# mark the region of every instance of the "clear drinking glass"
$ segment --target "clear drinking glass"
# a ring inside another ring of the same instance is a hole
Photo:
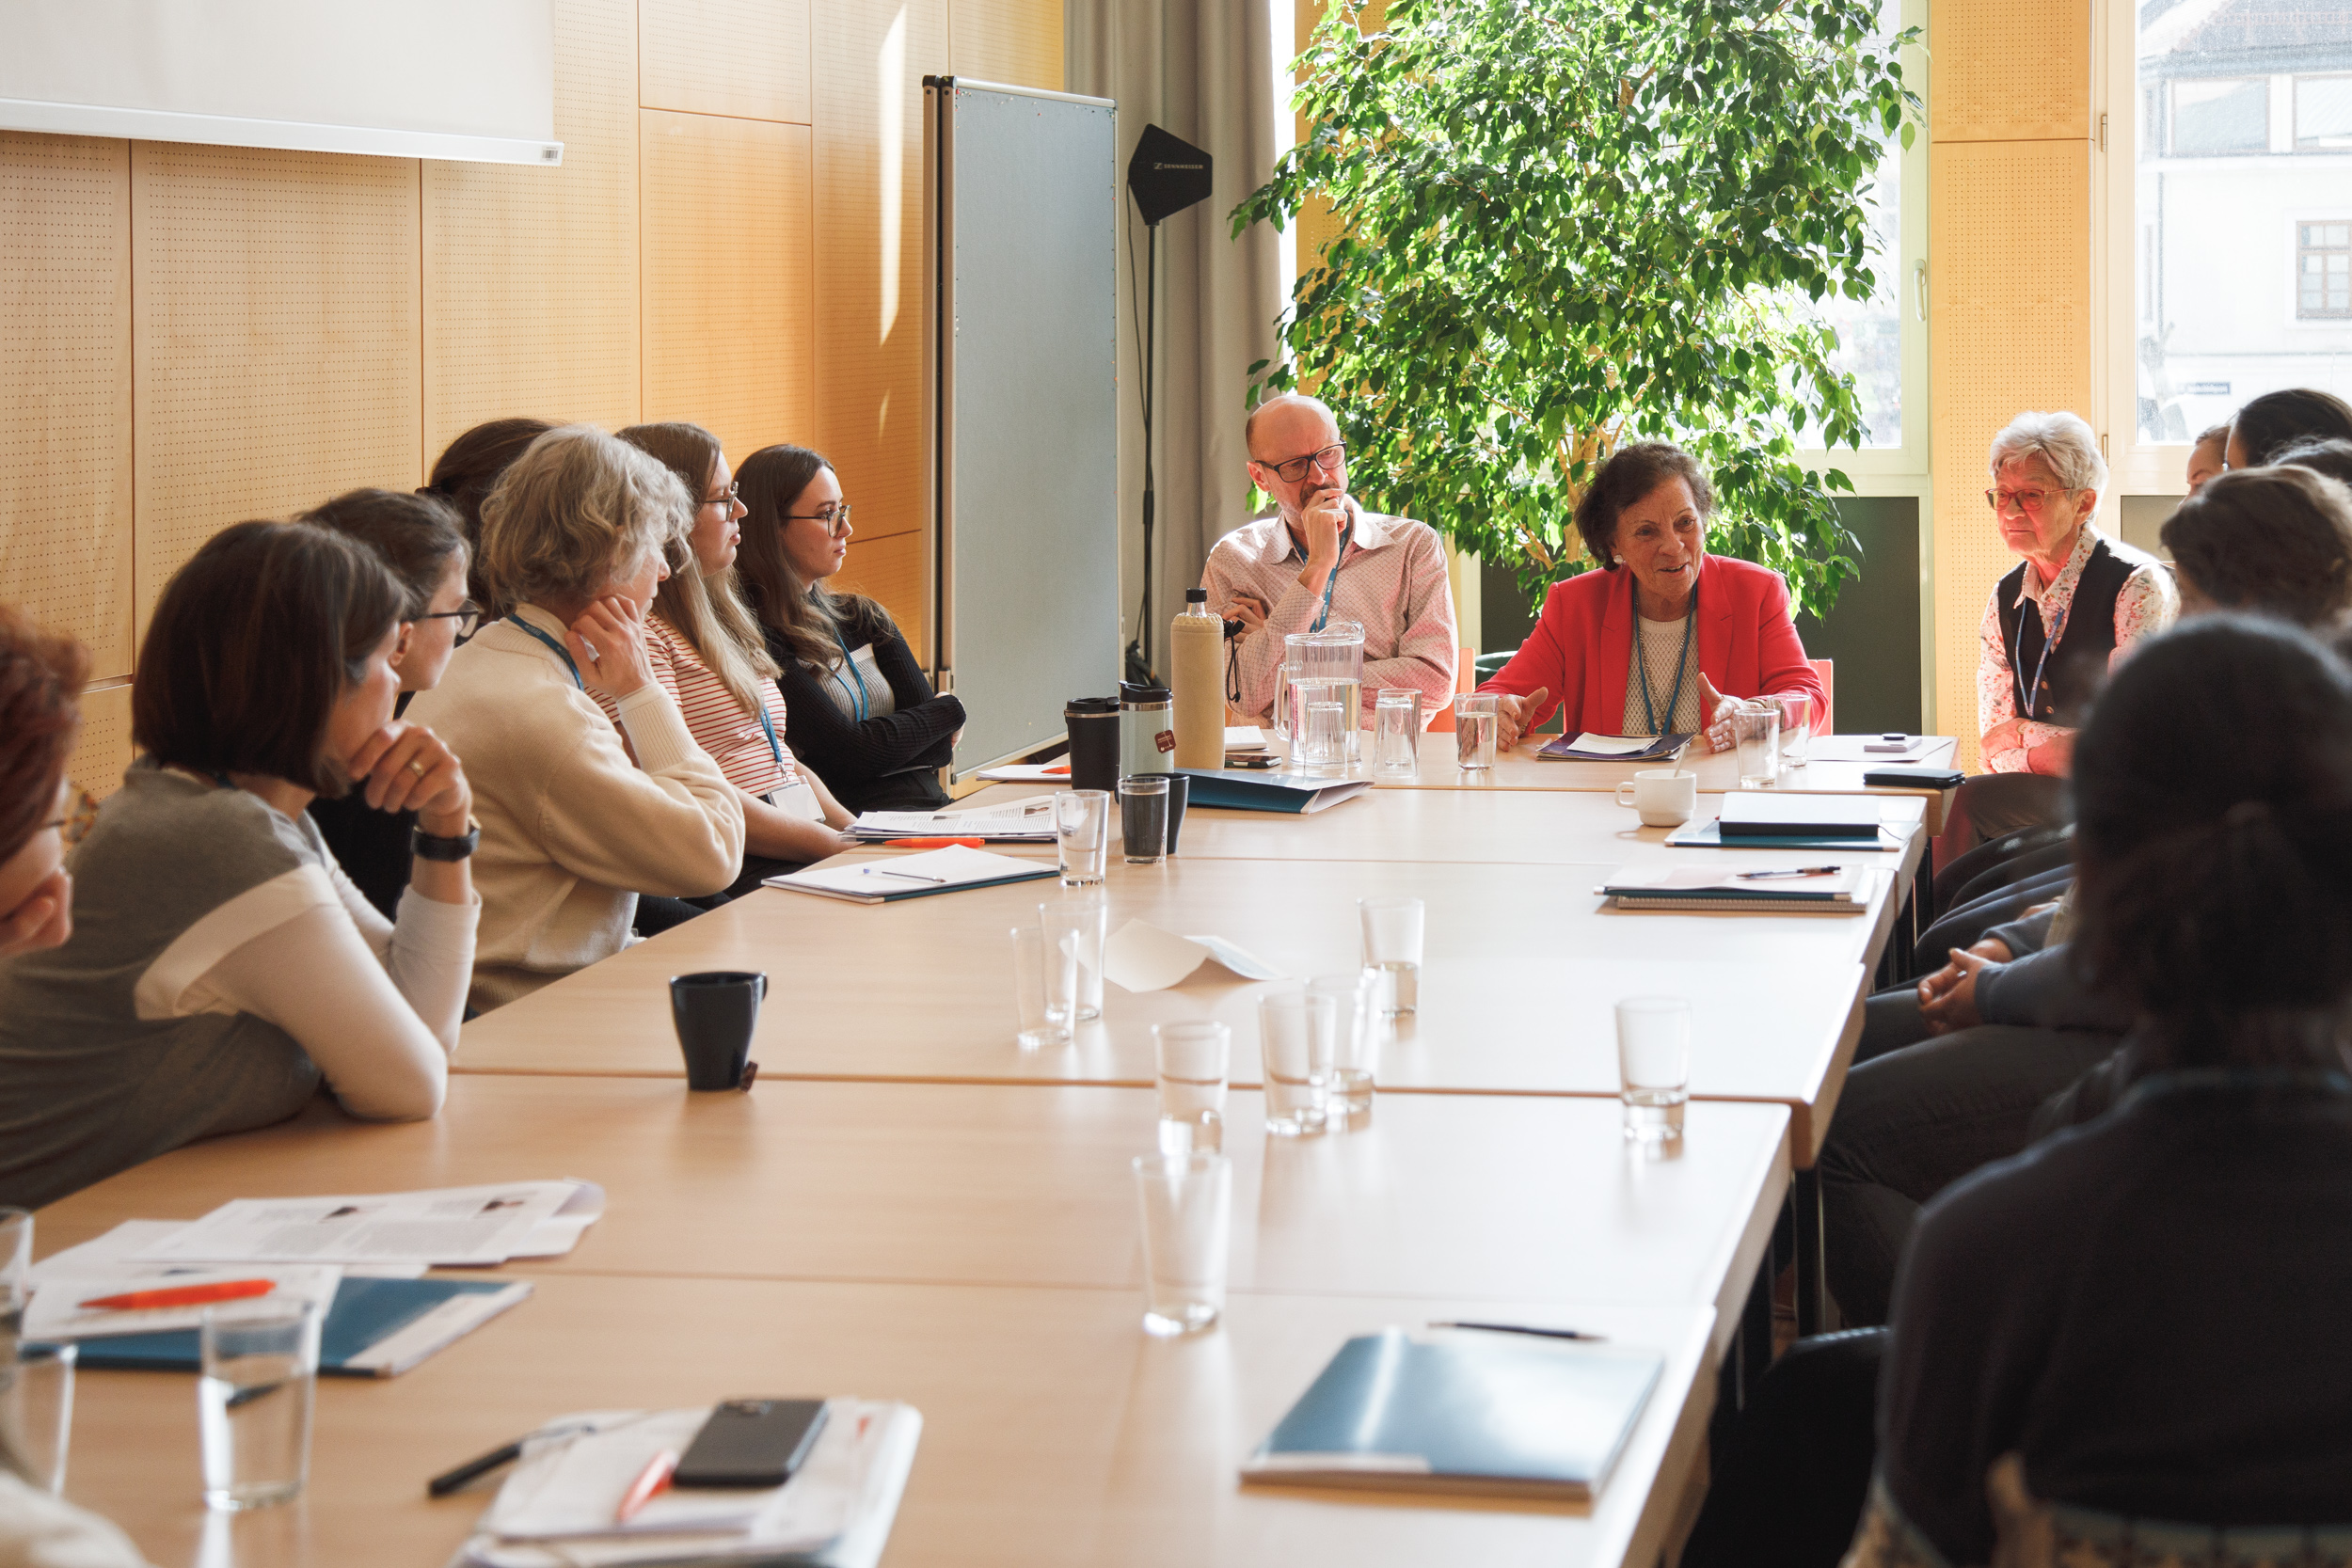
[[[1495,693],[1457,695],[1454,702],[1458,766],[1465,769],[1490,769],[1496,762],[1501,699]]]
[[[1038,905],[1041,927],[1048,943],[1077,968],[1074,1011],[1052,1022],[1081,1022],[1099,1019],[1102,1010],[1104,949],[1106,938],[1107,906],[1100,892],[1089,892]]]
[[[1775,693],[1772,699],[1779,705],[1781,717],[1781,754],[1784,765],[1792,768],[1804,768],[1808,765],[1809,744],[1812,727],[1812,699],[1804,692]]]
[[[1362,970],[1319,976],[1308,981],[1308,995],[1329,997],[1333,1005],[1333,1043],[1327,1108],[1330,1121],[1338,1122],[1369,1112],[1373,1100],[1381,1024],[1375,1001],[1380,980],[1376,972]]]
[[[1301,768],[1334,773],[1343,771],[1351,760],[1360,685],[1351,679],[1294,677],[1289,688],[1294,709],[1294,762]]]
[[[1055,821],[1059,857],[1060,882],[1065,887],[1097,886],[1105,880],[1109,805],[1110,797],[1107,791],[1073,789],[1055,795]]]
[[[1137,775],[1120,779],[1119,788],[1125,864],[1161,864],[1165,860],[1169,804],[1168,778]]]
[[[1682,1134],[1688,1090],[1691,1009],[1688,1003],[1677,998],[1638,997],[1618,1002],[1615,1008],[1626,1138],[1641,1143],[1678,1139]]]
[[[55,1496],[63,1496],[70,1446],[77,1346],[72,1343],[17,1342],[13,1369],[0,1364],[0,1438],[18,1457],[31,1484]]]
[[[1073,1037],[1070,1019],[1074,1008],[1078,977],[1077,967],[1059,947],[1049,947],[1041,927],[1012,927],[1013,973],[1019,1021],[1017,1042],[1025,1050],[1069,1042]]]
[[[1207,1021],[1187,1021],[1153,1026],[1159,1114],[1158,1143],[1162,1154],[1172,1156],[1219,1151],[1230,1066],[1231,1030],[1224,1024]]]
[[[1376,972],[1375,1009],[1383,1018],[1408,1015],[1417,1011],[1417,978],[1422,957],[1424,927],[1424,902],[1415,896],[1358,899],[1362,932],[1363,968]]]
[[[1780,708],[1777,702],[1770,700],[1740,705],[1729,717],[1738,752],[1739,783],[1741,788],[1770,788],[1776,783],[1778,774]]]
[[[1417,771],[1418,744],[1422,731],[1422,693],[1413,689],[1390,688],[1377,691],[1375,709],[1375,767],[1383,776],[1409,776]]]
[[[1145,1332],[1163,1337],[1197,1334],[1213,1327],[1222,1311],[1230,1247],[1232,1188],[1231,1164],[1222,1153],[1198,1152],[1189,1154],[1139,1156],[1132,1162],[1141,1218],[1147,1291]]]
[[[301,1301],[240,1308],[215,1308],[205,1311],[200,1331],[201,1373],[198,1384],[204,1500],[214,1510],[246,1510],[287,1501],[299,1495],[306,1483],[322,1319],[314,1302]]]
[[[1266,1131],[1277,1135],[1294,1136],[1320,1131],[1327,1117],[1329,1069],[1332,1062],[1335,1008],[1331,997],[1299,991],[1271,993],[1259,999],[1259,1018],[1262,1043]]]

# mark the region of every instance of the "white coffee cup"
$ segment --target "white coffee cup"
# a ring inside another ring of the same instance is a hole
[[[1616,804],[1634,808],[1645,826],[1674,827],[1688,822],[1696,812],[1696,774],[1689,770],[1667,769],[1637,771],[1629,783],[1619,784],[1615,796]]]

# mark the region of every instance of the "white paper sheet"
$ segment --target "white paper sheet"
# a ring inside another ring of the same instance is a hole
[[[101,1236],[60,1251],[32,1267],[29,1276],[33,1283],[101,1273],[152,1279],[182,1273],[199,1265],[183,1262],[135,1262],[130,1259],[184,1229],[190,1221],[125,1220]],[[342,1264],[340,1271],[344,1277],[419,1278],[427,1271],[425,1263],[378,1262]]]
[[[1181,983],[1204,962],[1216,962],[1240,978],[1253,981],[1287,978],[1285,973],[1217,936],[1183,937],[1137,920],[1130,920],[1104,942],[1104,978],[1134,993],[1160,990]]]
[[[1572,742],[1573,749],[1597,754],[1624,755],[1645,752],[1657,744],[1656,737],[1631,737],[1604,736],[1582,732]]]
[[[185,1267],[125,1264],[107,1269],[40,1275],[24,1318],[23,1336],[37,1340],[73,1339],[197,1328],[208,1309],[225,1317],[244,1311],[276,1310],[292,1301],[310,1300],[323,1315],[331,1305],[343,1271],[335,1266],[297,1265]],[[82,1307],[84,1301],[138,1291],[197,1286],[267,1277],[276,1287],[266,1295],[205,1306],[126,1310]]]
[[[462,1265],[500,1264],[534,1241],[534,1233],[573,1200],[580,1184],[565,1180],[395,1194],[233,1200],[135,1255],[137,1261],[299,1262],[401,1262]]]
[[[1043,842],[1054,841],[1053,796],[1043,795],[961,811],[924,812],[867,812],[857,816],[851,830],[859,838],[882,839],[896,837],[957,836]]]
[[[1229,753],[1237,753],[1262,752],[1267,749],[1267,743],[1263,730],[1257,726],[1229,726],[1224,729],[1223,750]]]
[[[1916,762],[1933,744],[1932,737],[1907,736],[1899,751],[1871,751],[1865,749],[1882,741],[1877,735],[1836,735],[1811,737],[1807,751],[1808,761],[1848,762],[1889,766],[1904,766]]]

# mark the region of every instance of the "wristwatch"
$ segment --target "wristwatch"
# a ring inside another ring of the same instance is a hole
[[[429,834],[420,826],[412,828],[410,850],[417,859],[438,862],[456,862],[466,860],[475,852],[479,843],[481,831],[478,822],[469,817],[467,832],[460,836],[444,836]]]

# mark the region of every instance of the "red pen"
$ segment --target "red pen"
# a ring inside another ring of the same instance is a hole
[[[628,1523],[654,1497],[668,1488],[679,1460],[678,1454],[669,1449],[655,1454],[626,1492],[616,1511],[615,1524]]]
[[[83,1309],[136,1310],[199,1306],[265,1295],[275,1289],[275,1282],[269,1279],[246,1279],[188,1286],[144,1290],[86,1300],[77,1304]]]
[[[977,837],[928,837],[896,839],[888,841],[889,847],[896,847],[932,849],[949,847],[967,847],[977,848],[984,847],[984,839]]]

